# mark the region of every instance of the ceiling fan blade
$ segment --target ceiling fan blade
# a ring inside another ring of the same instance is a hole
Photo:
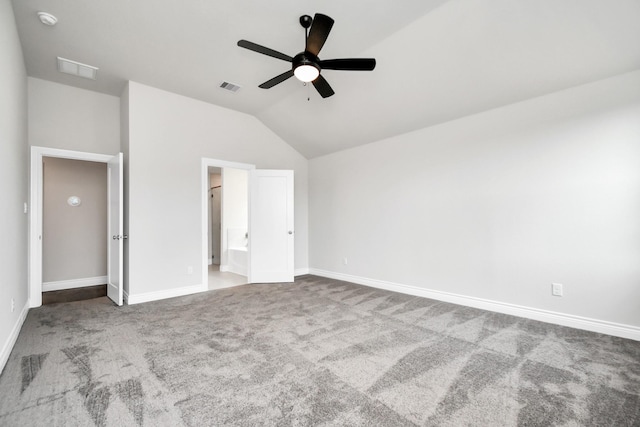
[[[294,74],[293,70],[290,70],[277,76],[259,85],[259,87],[264,89],[268,89],[288,79],[294,75]]]
[[[312,83],[322,97],[325,98],[332,96],[335,93],[327,81],[323,77],[322,75],[319,75]]]
[[[368,71],[370,71],[374,69],[376,65],[376,60],[372,58],[351,58],[347,59],[338,59],[322,60],[318,63],[322,69],[339,70]]]
[[[314,17],[306,42],[306,50],[317,57],[319,53],[327,39],[328,36],[334,23],[333,19],[325,15],[317,13]]]
[[[269,48],[265,47],[249,41],[245,40],[241,40],[236,44],[239,46],[259,53],[279,59],[290,62],[292,62],[293,58],[287,55]]]

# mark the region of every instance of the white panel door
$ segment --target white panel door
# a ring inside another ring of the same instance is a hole
[[[123,231],[123,154],[120,153],[108,161],[108,239],[109,243],[108,254],[108,279],[107,294],[110,299],[119,306],[123,305],[123,242],[124,238]]]
[[[294,195],[294,175],[292,170],[251,170],[250,193],[249,264],[249,280],[254,283],[294,282]]]

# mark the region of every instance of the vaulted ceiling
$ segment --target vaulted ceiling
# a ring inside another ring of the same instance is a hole
[[[309,159],[319,156],[640,68],[640,0],[362,0],[344,1],[278,0],[268,1],[154,0],[12,0],[27,69],[30,76],[117,96],[120,96],[127,79],[253,115]],[[257,88],[261,83],[289,69],[289,63],[237,47],[238,39],[249,40],[292,56],[304,49],[304,31],[297,20],[302,15],[320,13],[331,16],[336,22],[320,55],[321,59],[349,57],[375,57],[378,65],[373,72],[323,70],[323,74],[337,94],[323,100],[314,89],[292,78],[268,90]],[[58,73],[55,58],[59,56],[98,67],[98,79],[93,81]],[[52,28],[41,24],[36,15],[39,10],[54,14],[60,22]],[[218,88],[223,80],[242,86],[236,94]]]

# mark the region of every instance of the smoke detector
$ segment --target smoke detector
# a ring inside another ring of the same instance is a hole
[[[36,13],[38,17],[42,23],[48,26],[54,26],[59,21],[56,17],[51,14],[44,12],[41,11]]]

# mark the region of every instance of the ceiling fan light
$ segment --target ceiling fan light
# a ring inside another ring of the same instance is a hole
[[[304,64],[299,66],[294,69],[294,74],[296,78],[303,82],[310,82],[314,80],[319,76],[320,72],[318,68],[312,65]]]

